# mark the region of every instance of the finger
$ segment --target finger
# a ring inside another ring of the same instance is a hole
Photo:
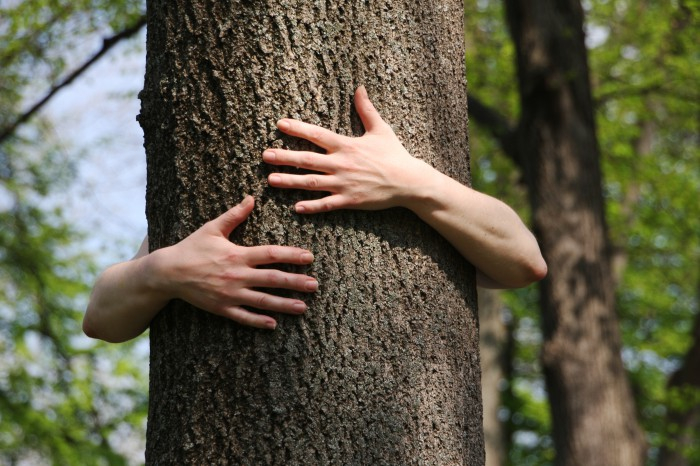
[[[277,122],[277,126],[280,130],[289,135],[305,139],[327,150],[335,149],[341,146],[345,141],[346,137],[335,133],[327,129],[314,125],[291,119],[282,119]]]
[[[300,214],[312,214],[326,212],[346,208],[350,206],[345,197],[339,194],[329,196],[315,200],[304,201],[300,202],[295,205],[295,211]]]
[[[225,236],[228,237],[235,228],[248,218],[254,207],[254,198],[251,196],[246,196],[242,202],[229,210],[210,222],[215,228]]]
[[[302,265],[310,264],[314,260],[314,256],[310,251],[298,248],[285,246],[269,245],[264,246],[255,246],[245,248],[245,253],[246,263],[251,266],[263,265],[279,263]]]
[[[329,175],[319,175],[315,174],[299,175],[295,175],[283,173],[273,173],[268,176],[268,182],[270,186],[287,189],[298,189],[312,191],[330,191],[337,187],[336,177]]]
[[[274,330],[277,324],[274,318],[264,315],[251,312],[239,306],[233,306],[223,310],[221,315],[234,321],[242,325],[258,328]]]
[[[300,314],[305,312],[307,308],[306,304],[302,301],[296,299],[286,298],[254,290],[241,290],[240,295],[241,304],[253,307],[262,310],[291,314]]]
[[[336,165],[334,159],[328,155],[311,152],[301,151],[295,151],[280,149],[267,149],[263,154],[263,160],[268,163],[274,165],[291,166],[314,171],[325,172],[331,171]]]
[[[386,124],[370,100],[365,87],[364,86],[360,86],[355,93],[354,99],[355,107],[362,122],[366,132],[371,132],[383,128]]]
[[[283,272],[278,270],[264,269],[252,269],[246,279],[246,284],[251,287],[262,288],[277,288],[286,289],[303,292],[315,292],[318,288],[318,284],[317,280],[306,275]]]

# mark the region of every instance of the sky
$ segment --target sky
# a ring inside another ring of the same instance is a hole
[[[145,235],[147,227],[145,214],[146,165],[142,131],[136,119],[140,105],[137,94],[142,89],[145,65],[145,29],[139,36],[116,46],[84,74],[62,90],[41,110],[40,115],[51,123],[47,147],[57,144],[68,161],[76,161],[76,177],[66,190],[55,193],[45,201],[47,209],[57,205],[61,207],[66,219],[87,237],[73,246],[76,250],[90,253],[99,270],[133,256]],[[126,456],[131,464],[144,464],[145,439],[141,428],[126,428],[114,435],[113,448]],[[125,357],[121,354],[103,352],[95,365],[93,374],[105,384],[134,383],[127,377],[115,377],[115,357]],[[70,50],[68,70],[74,70],[101,48],[103,36],[84,37],[77,50]],[[149,339],[141,336],[129,350],[129,355],[142,369],[142,373],[147,377]],[[37,82],[37,89],[32,89],[25,103],[26,109],[48,91],[46,82]],[[39,355],[43,348],[36,334],[28,331],[25,335],[29,349]],[[91,348],[96,342],[80,335],[70,341],[77,348]]]
[[[72,84],[58,93],[43,112],[52,122],[56,137],[71,157],[80,156],[77,178],[69,190],[55,200],[62,205],[68,216],[81,230],[90,234],[83,248],[94,253],[95,260],[101,267],[130,258],[136,251],[147,231],[145,213],[146,166],[142,131],[136,119],[140,104],[137,95],[143,86],[145,63],[145,28],[137,37],[117,46]],[[78,61],[83,60],[99,48],[101,37],[95,36],[94,43],[88,42]],[[589,31],[594,41],[604,41],[605,31]]]
[[[78,157],[77,178],[69,189],[58,197],[67,216],[81,231],[88,233],[84,248],[94,254],[97,265],[103,266],[132,257],[146,233],[145,203],[146,165],[142,131],[136,119],[140,105],[137,95],[143,86],[145,63],[145,30],[138,37],[118,45],[77,80],[59,92],[43,111],[43,115],[51,120],[55,138],[73,160]]]

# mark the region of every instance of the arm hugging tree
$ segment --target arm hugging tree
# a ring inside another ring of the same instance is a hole
[[[152,464],[483,464],[474,270],[448,242],[408,210],[394,209],[378,212],[343,211],[311,216],[297,215],[291,208],[295,200],[315,194],[267,188],[269,170],[260,155],[266,147],[311,148],[308,143],[279,133],[274,124],[281,116],[302,119],[348,135],[360,135],[361,125],[351,108],[353,90],[362,83],[373,91],[378,108],[413,155],[468,185],[466,92],[462,32],[462,3],[453,1],[331,2],[241,2],[189,0],[149,1],[148,60],[141,116],[148,161],[147,212],[151,250],[176,243],[250,193],[259,200],[250,219],[235,231],[232,240],[241,245],[275,244],[292,245],[312,250],[316,258],[312,268],[292,270],[317,276],[320,286],[303,318],[278,317],[279,328],[273,333],[244,327],[174,300],[151,325],[151,379],[147,463]]]

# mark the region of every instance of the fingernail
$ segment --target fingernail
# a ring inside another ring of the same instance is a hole
[[[263,157],[264,158],[268,160],[274,160],[275,158],[275,154],[273,151],[267,150],[265,151],[264,151],[262,155]]]
[[[268,179],[269,181],[269,183],[277,183],[281,182],[281,177],[273,174],[274,175],[270,175]]]
[[[288,130],[290,127],[290,123],[284,120],[279,120],[277,123],[277,127],[282,130]]]
[[[273,320],[266,323],[266,328],[270,329],[271,330],[275,330],[277,325],[277,322]]]
[[[318,288],[318,283],[317,281],[312,279],[313,280],[308,280],[306,283],[306,289],[309,291],[316,291]]]
[[[302,313],[306,310],[307,307],[305,303],[296,303],[293,305],[293,309],[295,312]]]
[[[306,252],[307,253],[302,253],[301,258],[302,261],[305,262],[311,262],[315,259],[314,258],[313,254]]]
[[[307,210],[306,209],[303,205],[296,205],[295,208],[296,212],[299,213],[303,213]]]

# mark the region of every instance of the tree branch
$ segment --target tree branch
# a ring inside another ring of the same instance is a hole
[[[4,143],[10,136],[14,134],[18,127],[27,121],[45,105],[59,91],[70,84],[87,70],[120,41],[131,37],[141,30],[146,23],[146,17],[142,16],[135,24],[110,37],[103,40],[102,48],[94,55],[79,67],[58,83],[53,85],[46,95],[27,110],[16,118],[14,122],[5,127],[0,130],[0,144]]]
[[[469,115],[475,119],[477,123],[485,127],[498,142],[504,153],[520,167],[521,163],[516,143],[516,130],[506,118],[496,110],[486,105],[479,99],[470,94],[468,97]]]

